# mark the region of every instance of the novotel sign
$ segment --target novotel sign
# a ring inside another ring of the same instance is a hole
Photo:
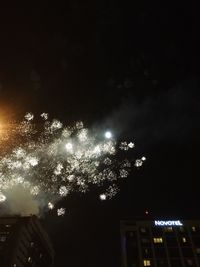
[[[156,226],[183,226],[182,222],[180,220],[170,221],[165,221],[155,220],[154,222]]]

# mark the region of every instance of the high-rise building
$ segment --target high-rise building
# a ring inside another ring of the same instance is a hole
[[[47,234],[42,227],[37,217],[35,216],[28,216],[26,217],[17,216],[13,217],[0,217],[0,266],[3,267],[53,267],[54,251],[50,241]]]
[[[122,267],[141,267],[145,266],[158,267],[200,267],[200,220],[151,220],[127,220],[121,221],[121,238],[122,260]]]

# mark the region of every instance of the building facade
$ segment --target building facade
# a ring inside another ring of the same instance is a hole
[[[0,217],[0,266],[3,267],[53,267],[54,253],[53,249],[47,234],[42,227],[37,217],[35,216],[28,216],[26,217],[16,216],[14,217]]]
[[[121,222],[121,239],[122,261],[122,267],[141,267],[145,266],[158,267],[200,267],[200,220],[125,220]]]

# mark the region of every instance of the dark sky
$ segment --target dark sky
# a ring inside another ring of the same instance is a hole
[[[200,60],[199,51],[200,44],[199,35],[199,8],[187,3],[160,6],[148,1],[131,4],[127,1],[104,0],[90,1],[71,0],[61,4],[28,4],[22,7],[16,6],[1,8],[0,23],[0,114],[7,119],[17,119],[29,110],[39,114],[45,110],[53,116],[68,122],[82,119],[89,125],[104,123],[125,138],[135,140],[137,153],[148,157],[143,169],[133,171],[129,178],[121,182],[121,190],[114,200],[103,202],[99,201],[95,192],[91,192],[86,195],[73,194],[64,204],[68,213],[63,219],[48,214],[43,221],[52,239],[56,252],[56,267],[68,266],[79,267],[95,267],[120,266],[119,219],[145,215],[144,211],[148,208],[151,217],[174,218],[199,217],[199,158],[198,154],[200,147],[199,136],[200,93],[199,64]]]

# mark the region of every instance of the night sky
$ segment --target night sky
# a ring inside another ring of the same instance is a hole
[[[70,123],[76,120],[83,120],[88,126],[104,124],[118,134],[120,138],[134,140],[137,154],[146,156],[147,160],[141,169],[134,169],[129,177],[120,182],[121,191],[114,199],[103,202],[99,201],[97,192],[94,190],[85,195],[75,193],[62,203],[66,208],[66,216],[61,218],[50,213],[42,220],[52,240],[56,253],[56,267],[68,266],[79,267],[120,267],[120,242],[119,221],[124,218],[145,217],[145,210],[149,211],[149,217],[162,218],[200,218],[199,170],[200,130],[199,124],[200,106],[200,60],[199,9],[189,3],[158,6],[150,1],[144,4],[140,1],[129,1],[102,0],[92,1],[70,0],[63,3],[44,4],[28,3],[24,7],[15,6],[1,8],[0,23],[0,118],[7,120],[19,119],[28,111],[38,114],[45,111],[52,117]]]

